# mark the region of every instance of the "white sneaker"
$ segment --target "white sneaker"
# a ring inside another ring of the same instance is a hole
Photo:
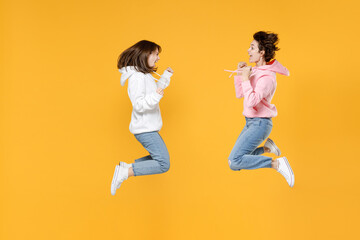
[[[129,167],[126,166],[124,162],[120,162],[120,165],[116,165],[112,182],[111,187],[111,194],[114,195],[115,195],[117,189],[120,188],[122,182],[126,180],[128,177],[128,171]]]
[[[122,182],[128,179],[128,169],[129,169],[125,164],[127,163],[121,162],[120,161],[119,174],[118,173],[117,177],[115,181],[116,187],[117,189],[120,188]]]
[[[119,162],[119,165],[124,164],[122,165],[128,168],[132,167],[132,166],[131,162],[130,164],[123,162]]]
[[[278,167],[277,171],[281,174],[283,175],[290,187],[292,187],[294,186],[294,182],[295,180],[293,172],[288,161],[286,157],[282,157],[277,159],[278,163]]]
[[[280,150],[273,141],[269,138],[268,138],[264,145],[265,147],[269,148],[271,153],[273,153],[277,156],[280,156],[281,155],[281,151]]]
[[[116,181],[119,171],[119,167],[121,166],[117,165],[116,165],[112,181],[111,186],[111,194],[114,195],[115,195],[117,189],[116,186]]]

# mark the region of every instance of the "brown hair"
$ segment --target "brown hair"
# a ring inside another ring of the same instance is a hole
[[[255,40],[258,42],[259,46],[259,51],[260,51],[264,50],[265,54],[264,55],[265,61],[268,62],[275,57],[275,51],[277,51],[280,49],[275,45],[277,45],[279,40],[277,34],[269,32],[259,31],[253,35],[254,40]]]
[[[148,64],[148,58],[150,54],[154,51],[158,50],[160,54],[161,50],[161,47],[157,44],[153,42],[145,40],[142,40],[137,43],[124,51],[121,53],[118,59],[118,63],[117,66],[119,70],[123,67],[131,66],[135,67],[136,70],[143,73],[150,73],[157,70],[155,67],[150,67]]]

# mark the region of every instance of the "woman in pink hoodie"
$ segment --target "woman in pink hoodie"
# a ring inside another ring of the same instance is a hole
[[[294,187],[294,174],[286,157],[274,159],[266,156],[262,156],[263,152],[273,153],[280,157],[281,151],[269,137],[263,147],[258,147],[270,134],[272,127],[272,118],[278,115],[275,105],[270,103],[273,97],[277,86],[276,77],[276,73],[289,76],[289,71],[276,60],[272,60],[275,55],[275,51],[279,50],[276,46],[278,42],[278,38],[277,34],[260,31],[253,35],[254,40],[252,41],[248,50],[249,58],[249,63],[255,63],[256,67],[249,67],[244,61],[238,64],[237,74],[234,79],[236,95],[237,98],[244,98],[244,109],[243,114],[246,119],[246,125],[239,136],[229,157],[229,165],[232,170],[267,168],[272,168],[278,171],[284,176],[290,187]]]

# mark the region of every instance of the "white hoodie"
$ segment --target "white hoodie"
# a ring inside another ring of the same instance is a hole
[[[155,82],[154,78],[150,73],[146,74],[142,73],[138,71],[132,66],[127,66],[129,67],[124,67],[119,70],[121,74],[122,72],[120,84],[123,86],[128,78],[128,94],[133,107],[129,129],[132,134],[137,134],[146,132],[159,131],[162,126],[162,120],[159,106],[159,102],[163,95],[158,94],[156,91],[158,87],[166,88],[169,84],[172,73],[165,71],[161,77],[158,83]]]

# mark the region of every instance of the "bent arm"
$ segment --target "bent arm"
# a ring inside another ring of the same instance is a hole
[[[236,96],[237,98],[241,98],[244,97],[242,85],[242,79],[241,75],[237,75],[239,76],[234,76],[234,80],[235,90]]]
[[[146,94],[145,87],[145,76],[137,75],[130,78],[128,87],[129,89],[129,96],[135,111],[141,113],[148,110],[154,110],[161,99],[163,97],[155,91],[154,92],[150,94]]]
[[[170,79],[173,74],[170,72],[166,70],[165,70],[163,74],[161,76],[158,82],[157,81],[157,86],[160,88],[164,89],[169,86],[170,82]]]
[[[249,81],[246,81],[242,82],[242,86],[245,100],[245,104],[249,107],[254,107],[259,104],[262,100],[263,99],[269,95],[273,87],[273,79],[269,76],[262,76],[258,81],[254,90]]]

